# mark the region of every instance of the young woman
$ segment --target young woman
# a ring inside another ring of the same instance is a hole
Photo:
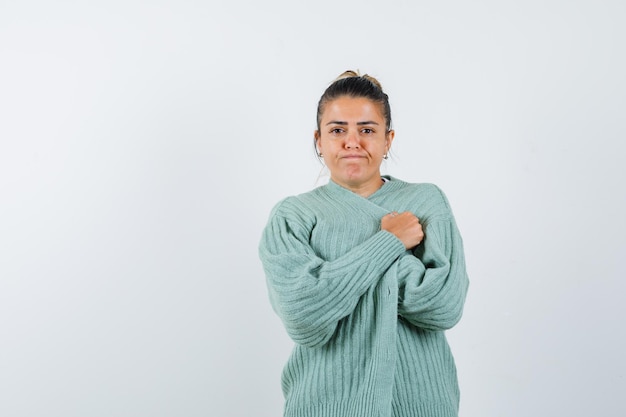
[[[281,376],[285,402],[284,417],[445,417],[458,415],[459,393],[455,365],[444,332],[460,320],[468,286],[461,238],[447,200],[439,188],[431,184],[411,184],[389,176],[381,176],[380,165],[386,158],[394,138],[388,98],[377,79],[348,70],[327,88],[318,104],[315,144],[330,173],[330,182],[305,193],[285,198],[274,207],[261,239],[259,253],[265,271],[271,304],[296,344]]]

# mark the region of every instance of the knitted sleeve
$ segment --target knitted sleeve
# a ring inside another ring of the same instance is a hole
[[[371,286],[375,285],[389,267],[405,250],[403,245],[391,232],[379,231],[338,258],[330,261],[319,258],[309,243],[309,238],[313,225],[309,224],[298,215],[291,215],[285,210],[275,209],[262,234],[259,251],[266,277],[270,301],[274,309],[283,322],[289,335],[296,343],[310,347],[322,346],[331,338],[340,320],[350,314],[356,306],[360,298]]]
[[[398,313],[415,326],[429,330],[445,330],[454,326],[461,318],[469,283],[466,271],[462,239],[451,212],[446,215],[441,215],[431,219],[425,227],[425,239],[414,251],[414,256],[408,254],[398,260],[399,301]],[[444,198],[448,210],[447,202]]]

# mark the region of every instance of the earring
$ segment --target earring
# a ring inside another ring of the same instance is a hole
[[[323,157],[323,154],[320,152],[318,152],[318,157]]]
[[[383,159],[387,160],[388,159],[388,155],[386,152],[383,157]]]

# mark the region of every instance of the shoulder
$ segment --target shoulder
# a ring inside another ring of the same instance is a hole
[[[413,189],[415,193],[430,200],[435,204],[444,208],[449,209],[449,205],[448,200],[445,194],[440,187],[432,183],[417,183],[413,184],[409,184],[409,187]]]
[[[278,201],[271,211],[270,218],[277,218],[277,217],[295,221],[302,223],[309,223],[315,220],[317,208],[322,204],[321,194],[322,192],[321,187],[317,188],[301,194],[288,196]]]

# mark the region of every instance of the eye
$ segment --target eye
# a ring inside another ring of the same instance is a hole
[[[338,135],[344,132],[344,129],[343,129],[339,127],[334,127],[336,128],[331,129],[329,133],[333,135]]]
[[[362,128],[362,133],[366,134],[370,135],[368,134],[373,134],[374,132],[374,130],[370,128],[364,128],[363,130]]]

